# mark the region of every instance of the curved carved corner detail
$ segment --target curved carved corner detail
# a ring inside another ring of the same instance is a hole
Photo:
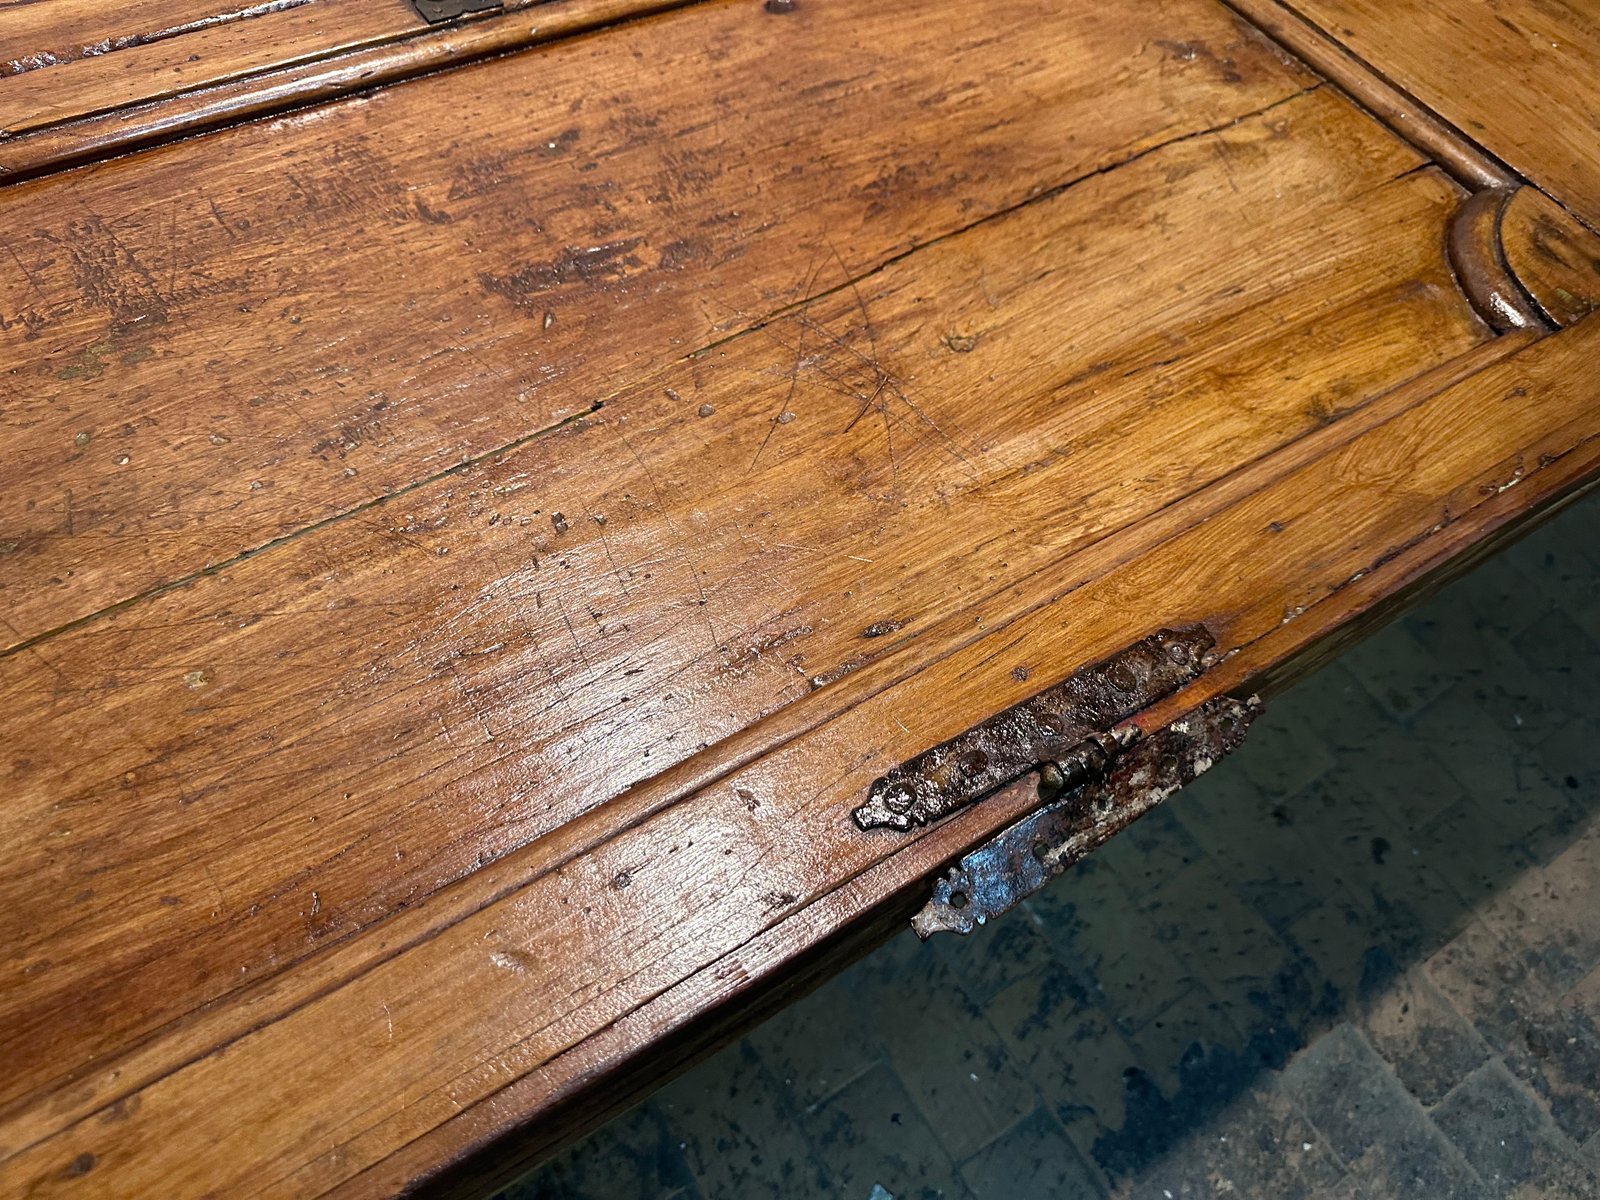
[[[1553,326],[1570,326],[1600,310],[1600,235],[1545,193],[1533,187],[1523,187],[1510,196],[1500,220],[1501,253],[1515,279]]]
[[[1553,325],[1513,275],[1505,256],[1502,241],[1502,221],[1508,206],[1521,189],[1487,189],[1474,193],[1457,211],[1447,234],[1447,252],[1459,285],[1474,309],[1498,334],[1525,328],[1549,330]]]

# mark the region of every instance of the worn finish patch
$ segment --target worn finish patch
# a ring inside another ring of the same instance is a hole
[[[1056,764],[1071,774],[1074,751],[1082,753],[1085,742],[1196,678],[1210,663],[1214,639],[1202,625],[1161,630],[885,774],[871,785],[868,801],[852,814],[861,830],[886,827],[903,831],[935,821],[1045,764]]]
[[[923,940],[940,930],[964,934],[1006,911],[1209,768],[1241,743],[1248,727],[1260,709],[1259,702],[1220,697],[1143,740],[1126,742],[1120,754],[1105,759],[1104,774],[1091,776],[968,855],[935,884],[932,897],[911,923]],[[1096,756],[1105,754],[1104,739],[1098,740]]]

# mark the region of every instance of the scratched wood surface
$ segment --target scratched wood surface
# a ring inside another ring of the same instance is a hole
[[[1600,457],[1596,323],[1566,304],[1563,332],[1492,333],[1452,276],[1444,235],[1469,198],[1447,173],[1208,0],[1167,0],[1134,18],[1086,4],[983,0],[927,21],[916,3],[815,3],[778,15],[750,3],[705,3],[335,104],[4,188],[0,536],[0,955],[0,1194],[388,1195],[510,1128],[554,1114],[601,1077],[832,936],[1022,810],[1004,799],[912,836],[859,832],[847,817],[874,776],[1162,624],[1204,619],[1235,657],[1195,689],[1213,693],[1280,665],[1521,515],[1588,482]],[[1588,293],[1586,231],[1534,193],[1509,197],[1500,224],[1514,283],[1547,309]]]
[[[7,830],[46,829],[64,796],[118,795],[103,839],[88,812],[63,821],[72,849],[46,836],[18,837],[0,897],[20,899],[45,870],[64,882],[48,901],[1,906],[18,919],[7,940],[19,963],[49,950],[58,964],[32,978],[2,1027],[12,1096],[63,1068],[37,1025],[72,1021],[84,1049],[112,1047],[391,912],[838,677],[959,607],[1267,452],[1485,337],[1451,283],[1435,238],[1457,202],[1454,187],[1320,89],[1221,133],[1186,140],[943,242],[657,376],[579,422],[178,590],[63,634],[5,661],[7,736],[38,740],[6,814]],[[1128,278],[1116,268],[1141,254],[1140,295],[1111,322],[1096,319]],[[1205,270],[1205,229],[1252,247],[1218,270]],[[129,905],[156,876],[174,902]],[[130,1009],[120,997],[148,982],[151,1002]],[[88,897],[65,885],[86,873],[98,881]],[[207,970],[221,953],[243,971]]]
[[[262,3],[217,4],[214,0],[146,0],[110,5],[82,0],[38,0],[8,6],[0,23],[0,128],[8,137],[56,123],[221,82],[244,74],[397,39],[427,25],[405,0],[268,0]],[[465,21],[482,20],[485,14],[474,14]],[[511,9],[530,7],[512,0]]]
[[[1589,0],[1494,0],[1488,3],[1430,3],[1425,0],[1295,0],[1284,6],[1296,10],[1475,141],[1580,215],[1591,227],[1600,228],[1600,86],[1600,10]]]
[[[1592,472],[1600,420],[1582,367],[1598,349],[1593,322],[1533,347],[1436,395],[1373,416],[1380,422],[1344,444],[1318,444],[1309,463],[1297,442],[1253,475],[1277,476],[1256,489],[1234,488],[1208,522],[1191,521],[1175,536],[1114,566],[1100,548],[1093,579],[1070,592],[1073,558],[1030,585],[1056,597],[1008,622],[1005,602],[977,609],[998,627],[963,646],[939,670],[924,670],[866,697],[795,741],[564,860],[545,845],[498,874],[506,894],[472,914],[434,930],[424,909],[399,919],[364,972],[323,996],[268,997],[223,1057],[191,1058],[133,1093],[110,1121],[88,1115],[9,1160],[0,1179],[42,1195],[71,1185],[74,1163],[109,1194],[217,1189],[224,1194],[314,1194],[348,1183],[350,1194],[381,1194],[393,1187],[383,1156],[441,1127],[491,1116],[471,1107],[522,1080],[528,1105],[584,1064],[556,1057],[635,1012],[686,977],[697,990],[737,987],[752,969],[714,970],[723,955],[770,953],[764,933],[783,926],[780,943],[846,920],[863,900],[848,885],[912,838],[893,841],[854,833],[847,814],[875,773],[989,708],[1027,694],[1026,670],[1114,649],[1135,619],[1144,627],[1178,616],[1201,616],[1221,632],[1224,647],[1246,646],[1383,563],[1395,547],[1414,548],[1515,484],[1536,495],[1542,476],[1576,455]],[[938,828],[947,839],[1008,815],[985,809]],[[227,1134],[252,1129],[251,1155],[240,1156]],[[307,1054],[313,1046],[338,1046],[339,1053]]]
[[[529,54],[86,169],[74,175],[69,204],[50,177],[10,190],[0,267],[0,432],[12,466],[0,513],[12,549],[1,594],[11,645],[390,494],[594,407],[628,384],[823,288],[870,271],[893,256],[1169,141],[1228,123],[1288,98],[1312,83],[1205,0],[1170,0],[1151,11],[1166,36],[1154,40],[1108,13],[1023,0],[964,6],[935,23],[917,20],[918,4],[894,0],[832,23],[823,4],[775,17],[741,2],[707,5]],[[1103,103],[1104,62],[1121,64],[1118,105]]]

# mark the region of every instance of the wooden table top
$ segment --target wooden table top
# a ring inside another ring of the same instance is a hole
[[[431,24],[398,0],[323,0],[222,11],[202,0],[99,6],[51,0],[0,17],[0,843],[0,1193],[33,1196],[364,1196],[486,1187],[902,920],[939,870],[1040,803],[1029,783],[904,832],[851,820],[877,777],[1158,629],[1203,624],[1218,661],[1134,723],[1155,732],[1217,697],[1273,687],[1600,478],[1600,127],[1600,24],[1577,3],[1507,0],[1495,9],[1353,0],[1161,0],[1132,10],[1074,0],[985,0],[935,9],[905,0],[592,0],[497,8]]]

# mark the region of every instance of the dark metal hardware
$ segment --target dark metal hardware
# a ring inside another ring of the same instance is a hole
[[[1210,663],[1214,639],[1202,625],[1159,631],[885,774],[872,785],[867,802],[854,811],[854,820],[863,831],[884,826],[903,831],[935,821],[1044,765],[1056,788],[1075,786],[1074,780],[1102,768],[1115,751],[1104,732],[1197,677]]]
[[[452,20],[470,13],[498,10],[503,7],[503,0],[409,0],[412,7],[422,18],[430,23],[440,23]]]
[[[1080,766],[1062,771],[1058,797],[970,853],[934,885],[932,897],[911,923],[923,940],[939,931],[966,933],[1005,912],[1237,748],[1260,707],[1259,701],[1221,697],[1141,740],[1131,728],[1115,737],[1097,736],[1090,751],[1070,754],[1064,760]],[[1041,796],[1045,792],[1047,768],[1041,771]]]

